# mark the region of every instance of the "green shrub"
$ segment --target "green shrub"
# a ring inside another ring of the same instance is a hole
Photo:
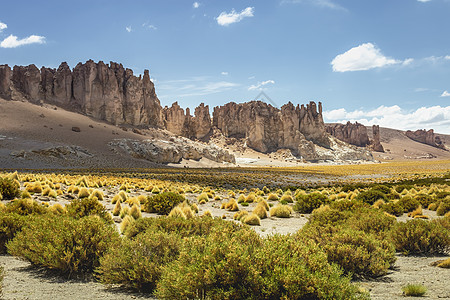
[[[32,218],[22,230],[7,245],[8,252],[15,256],[21,257],[29,261],[33,264],[57,270],[64,274],[70,275],[74,273],[85,273],[92,272],[94,268],[99,267],[99,259],[103,255],[110,249],[117,249],[119,241],[119,236],[116,231],[97,216],[91,216],[82,218],[77,220],[66,216],[46,215]]]
[[[377,185],[373,187],[372,186],[371,190],[378,191],[382,192],[382,193],[387,195],[387,193],[388,195],[391,191],[390,187],[389,187],[385,185]]]
[[[370,190],[362,192],[356,197],[356,200],[363,201],[361,202],[367,203],[371,205],[375,203],[377,200],[381,199],[386,202],[388,201],[388,200],[385,194],[379,190],[371,189]]]
[[[381,206],[381,210],[385,211],[387,213],[398,217],[399,216],[403,215],[404,211],[403,207],[398,202],[389,202]]]
[[[16,199],[11,202],[7,203],[5,211],[6,212],[16,213],[20,215],[43,214],[47,213],[48,209],[36,201],[29,198],[25,198],[27,199]]]
[[[420,205],[422,205],[422,207],[426,208],[434,201],[432,197],[430,195],[422,194],[417,194],[415,197],[416,200],[419,201]]]
[[[145,292],[152,292],[161,276],[162,271],[166,264],[178,258],[179,253],[182,242],[181,238],[177,235],[154,231],[147,231],[132,240],[127,238],[124,238],[120,247],[116,251],[111,251],[100,259],[100,266],[97,270],[101,282],[109,284],[123,284]]]
[[[329,264],[327,260],[327,256],[321,248],[316,244],[309,241],[301,242],[288,235],[275,235],[264,240],[263,246],[257,249],[254,259],[257,269],[261,274],[261,286],[258,290],[259,293],[254,295],[252,299],[364,299],[366,295],[359,295],[357,287],[351,284],[350,278],[346,276],[342,276],[342,270],[334,264]]]
[[[154,195],[147,199],[147,200],[142,206],[142,210],[146,212],[160,214],[165,215],[169,214],[172,209],[177,205],[182,202],[186,200],[182,195],[172,192],[165,192],[158,194]]]
[[[341,211],[353,211],[361,208],[369,206],[369,205],[364,203],[360,201],[354,200],[341,200],[339,201],[334,201],[330,203],[330,208],[335,209]]]
[[[27,216],[20,215],[16,213],[1,213],[0,216],[0,253],[6,253],[6,243],[13,239],[17,233],[21,231],[24,226],[26,225],[28,218]]]
[[[4,200],[11,200],[19,196],[20,192],[19,188],[20,188],[19,184],[15,180],[8,178],[4,178],[0,177],[0,194]]]
[[[390,236],[397,250],[407,255],[410,254],[446,254],[450,249],[450,229],[446,228],[439,220],[429,221],[417,219],[413,219],[406,222],[399,222],[395,224],[390,233]]]
[[[346,273],[364,277],[378,277],[386,274],[388,269],[395,261],[395,248],[389,241],[377,239],[376,235],[353,229],[339,226],[312,226],[308,225],[303,228],[297,233],[297,237],[300,241],[305,242],[311,240],[318,244],[326,253],[330,263],[335,263],[341,266]]]
[[[347,226],[356,230],[360,230],[366,233],[371,233],[376,235],[380,235],[384,237],[387,232],[396,224],[396,219],[376,209],[362,209],[355,212],[346,222]]]
[[[419,207],[420,206],[420,202],[417,200],[409,196],[404,196],[406,197],[402,197],[397,203],[402,207],[403,207],[404,212],[409,212],[413,211]]]
[[[221,231],[230,234],[244,230],[250,230],[237,223],[225,221],[220,219],[210,218],[203,218],[197,217],[189,219],[161,217],[159,218],[140,218],[130,225],[124,233],[125,236],[131,239],[146,231],[160,231],[168,233],[174,233],[180,235],[181,237],[202,236],[206,236],[215,231]]]
[[[418,284],[409,284],[403,287],[402,288],[403,294],[406,296],[420,297],[424,295],[426,293],[427,289],[425,286]]]
[[[326,204],[330,201],[329,200],[326,196],[320,193],[315,192],[310,194],[304,195],[299,194],[299,195],[295,196],[297,201],[294,206],[293,209],[301,213],[311,213],[314,209],[319,208],[322,204]]]
[[[160,280],[157,285],[156,296],[161,299],[254,299],[254,295],[258,293],[261,287],[259,273],[252,259],[256,250],[261,244],[261,239],[253,230],[247,230],[229,235],[222,232],[216,232],[207,236],[201,236],[185,240],[178,259],[168,264],[164,269]]]
[[[66,205],[66,208],[69,216],[77,219],[82,218],[86,216],[96,215],[109,223],[113,223],[112,218],[105,206],[101,203],[95,198],[90,198],[86,197],[79,199],[73,199],[70,204]]]
[[[438,207],[436,211],[436,213],[438,216],[442,216],[446,214],[446,213],[450,211],[450,197],[446,197],[445,199],[441,200]]]
[[[345,211],[343,212],[336,209],[330,209],[326,210],[321,210],[323,211],[317,210],[313,211],[313,212],[310,217],[308,223],[315,226],[319,226],[334,225],[344,223],[347,219],[351,217],[351,212]]]
[[[413,186],[412,185],[404,184],[400,184],[402,185],[398,185],[395,187],[395,191],[399,193],[400,193],[404,190],[407,189],[405,190],[409,190],[413,188]]]

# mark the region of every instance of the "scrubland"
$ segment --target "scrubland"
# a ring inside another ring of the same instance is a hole
[[[312,166],[307,168],[195,169],[109,170],[78,170],[55,173],[46,171],[0,173],[0,251],[4,262],[16,257],[28,262],[40,272],[50,272],[59,279],[103,283],[106,290],[135,291],[139,297],[154,297],[158,299],[370,299],[396,298],[415,293],[436,298],[450,296],[450,290],[439,278],[449,278],[450,230],[450,161],[402,163],[340,166]],[[5,299],[12,299],[21,293],[8,278],[9,271],[0,269],[0,278],[5,284],[3,291]],[[111,291],[111,299],[118,296]]]

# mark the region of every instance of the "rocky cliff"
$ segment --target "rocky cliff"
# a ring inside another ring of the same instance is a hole
[[[35,65],[23,66],[16,66],[12,69],[7,65],[0,65],[0,96],[5,99],[20,100],[24,98],[33,103],[50,103],[116,124],[144,125],[156,127],[162,127],[163,123],[160,102],[156,95],[154,85],[150,79],[148,70],[144,70],[144,76],[135,77],[131,69],[126,69],[120,64],[112,62],[108,65],[101,61],[97,63],[90,60],[85,63],[79,63],[72,71],[65,61],[56,69],[43,67],[39,70]]]
[[[331,124],[326,126],[326,131],[338,139],[347,143],[361,147],[366,147],[369,143],[369,139],[367,129],[364,125],[360,124],[357,122],[354,124],[350,122],[345,123],[347,124]]]
[[[447,150],[444,144],[441,140],[439,136],[436,136],[433,129],[427,130],[429,131],[424,130],[410,131],[411,130],[406,131],[406,136],[411,139],[415,141],[445,150]]]
[[[176,102],[170,107],[162,108],[156,94],[154,85],[150,79],[149,71],[145,70],[143,76],[135,77],[131,69],[126,69],[120,64],[112,62],[107,64],[90,60],[85,63],[79,63],[72,71],[65,61],[56,69],[43,67],[39,70],[35,65],[23,66],[16,66],[12,69],[7,65],[0,65],[0,97],[15,100],[26,100],[36,104],[49,103],[118,125],[130,125],[165,129],[176,135],[195,140],[208,141],[215,127],[224,137],[242,139],[249,148],[265,153],[274,152],[280,149],[289,149],[295,155],[308,160],[333,159],[333,153],[342,145],[335,142],[327,132],[322,115],[322,104],[313,102],[306,105],[295,106],[290,102],[279,109],[260,101],[253,101],[239,104],[232,102],[222,106],[215,107],[211,118],[209,107],[203,103],[196,107],[192,117],[188,108],[184,111]],[[359,144],[367,144],[368,140],[363,140],[364,133],[357,123],[355,131],[335,128],[333,132],[341,134],[344,141],[351,142],[357,139]],[[355,159],[366,159],[368,155],[357,149],[351,152]],[[208,152],[203,151],[203,156],[208,156]]]

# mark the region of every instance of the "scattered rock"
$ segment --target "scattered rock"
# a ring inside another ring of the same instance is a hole
[[[81,129],[78,127],[72,127],[72,131],[77,132],[81,132]]]

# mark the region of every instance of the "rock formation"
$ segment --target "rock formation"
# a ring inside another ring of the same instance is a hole
[[[80,63],[71,71],[68,65],[64,62],[56,69],[42,67],[40,71],[35,65],[23,66],[14,66],[12,73],[8,65],[0,65],[0,97],[7,99],[19,100],[24,98],[33,103],[50,103],[116,124],[142,125],[156,127],[163,127],[160,102],[156,95],[154,85],[151,81],[148,70],[144,70],[144,76],[135,77],[131,69],[124,69],[122,65],[112,62],[108,65],[101,61],[97,63],[90,60],[84,64]]]
[[[364,125],[360,124],[357,122],[354,124],[350,122],[345,123],[347,124],[335,124],[326,126],[326,131],[338,139],[347,143],[361,147],[366,147],[369,143],[369,139],[367,129]]]
[[[381,152],[385,153],[383,146],[381,145],[380,138],[380,132],[379,125],[374,125],[372,126],[373,136],[373,140],[370,141],[370,143],[369,147],[372,151]]]
[[[90,60],[85,63],[78,63],[72,71],[65,61],[56,69],[43,67],[39,70],[35,65],[23,66],[15,66],[12,71],[7,65],[0,66],[0,97],[15,100],[27,100],[36,104],[49,103],[118,125],[128,125],[166,129],[176,135],[195,140],[208,140],[214,129],[218,129],[227,138],[244,139],[247,146],[257,151],[266,153],[288,148],[294,155],[307,160],[333,159],[332,152],[343,146],[333,140],[326,130],[322,115],[322,104],[311,102],[307,105],[295,106],[290,102],[279,109],[260,101],[254,101],[238,104],[233,102],[214,108],[212,121],[208,105],[201,103],[194,111],[193,117],[187,107],[185,112],[176,102],[170,107],[162,108],[147,70],[139,77],[134,76],[132,70],[126,69],[120,64],[112,62],[108,65],[100,61],[96,63]],[[164,161],[176,161],[182,158],[194,157],[199,153],[206,157],[210,156],[217,160],[210,150],[195,151],[178,147],[164,150],[165,154],[152,158],[152,149],[156,147],[154,142],[148,143],[144,146],[134,147],[132,142],[127,142],[128,147],[137,153],[142,150],[146,157],[157,160],[160,158]],[[338,132],[350,142],[354,141],[360,144],[368,144],[360,127],[357,123],[355,131],[347,132],[343,129],[334,129],[334,133]],[[351,153],[358,159],[368,157],[362,150],[352,148]],[[232,160],[220,154],[218,159]],[[348,158],[351,154],[339,156]],[[163,149],[162,145],[158,145],[157,149]],[[186,150],[188,154],[179,154]]]
[[[406,136],[411,139],[415,141],[445,150],[446,150],[446,148],[439,136],[436,136],[433,129],[427,130],[429,131],[423,130],[412,131],[408,130],[406,133]]]

